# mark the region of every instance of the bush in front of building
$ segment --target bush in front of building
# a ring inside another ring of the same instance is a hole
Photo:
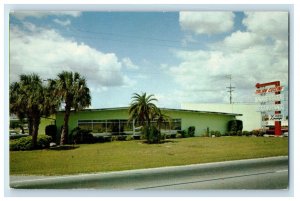
[[[131,140],[131,136],[125,135],[113,135],[112,137],[112,141],[127,141]]]
[[[95,142],[95,140],[90,130],[80,129],[82,128],[76,127],[71,132],[68,137],[68,143],[71,144],[90,144]]]
[[[239,129],[236,133],[237,136],[242,136],[242,131],[240,130]]]
[[[242,134],[244,136],[250,136],[251,134],[251,132],[247,131],[243,131]]]
[[[188,134],[186,130],[181,130],[177,132],[179,133],[181,138],[185,138],[188,137]]]
[[[213,136],[216,137],[221,137],[221,132],[219,131],[210,131],[210,136],[213,137]]]
[[[56,125],[47,125],[45,128],[45,134],[51,137],[52,138],[52,142],[56,142],[57,138],[57,129]]]
[[[11,140],[10,143],[10,151],[18,151],[33,150],[32,141],[32,137],[30,136],[26,136],[28,137],[24,137],[17,139]],[[37,144],[35,149],[40,149],[49,148],[50,143],[52,138],[50,136],[42,135],[37,137]]]
[[[264,135],[265,133],[265,131],[261,129],[254,129],[256,130],[252,130],[251,134],[254,136],[260,137]]]
[[[187,132],[189,137],[194,137],[195,135],[195,126],[192,126],[188,127],[188,132]]]
[[[241,131],[242,133],[243,127],[243,122],[240,120],[230,120],[228,123],[228,131],[230,136],[234,136],[238,135],[238,131]]]
[[[145,139],[148,141],[146,142],[150,144],[157,143],[161,143],[164,139],[164,135],[162,135],[160,131],[153,125],[149,125],[151,126],[145,126],[143,130],[144,136],[145,134]]]
[[[10,140],[10,151],[29,150],[33,149],[32,148],[32,137],[30,136],[26,137],[24,137],[17,139]]]

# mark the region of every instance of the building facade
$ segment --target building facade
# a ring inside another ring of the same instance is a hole
[[[92,109],[87,109],[80,111],[76,112],[72,111],[69,119],[69,131],[77,127],[78,127],[90,130],[94,133],[121,133],[129,134],[134,133],[135,128],[138,126],[133,122],[128,122],[129,115],[127,107],[122,107],[120,108]],[[195,135],[198,136],[204,135],[206,133],[207,129],[217,131],[224,133],[227,131],[227,125],[228,121],[236,119],[236,117],[242,114],[229,113],[213,112],[205,112],[193,110],[173,109],[165,109],[161,108],[162,112],[172,118],[172,122],[171,125],[167,124],[163,125],[162,129],[169,130],[187,130],[191,126],[195,126]],[[56,114],[56,124],[59,132],[63,125],[64,116],[64,112],[62,111]]]
[[[205,111],[221,112],[228,113],[237,113],[242,114],[241,116],[237,116],[237,119],[243,121],[243,130],[251,131],[255,129],[258,129],[262,127],[261,114],[261,113],[257,111],[257,109],[258,105],[256,104],[221,104],[201,103],[184,103],[180,105],[182,109],[194,110]]]

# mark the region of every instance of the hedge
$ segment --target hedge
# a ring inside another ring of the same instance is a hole
[[[24,137],[17,139],[10,140],[10,151],[19,151],[32,150],[34,149],[32,145],[32,137],[30,136],[26,136],[28,137]],[[37,147],[36,145],[35,149],[40,149],[49,148],[50,143],[51,141],[51,137],[49,136],[43,135],[37,137]]]

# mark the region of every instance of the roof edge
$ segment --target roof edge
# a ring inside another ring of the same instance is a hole
[[[159,108],[164,111],[168,110],[171,111],[188,112],[200,113],[205,114],[203,113],[210,114],[216,114],[232,116],[242,116],[242,114],[234,113],[215,112],[209,111],[204,111],[194,110],[184,109],[166,108]],[[107,111],[122,110],[129,109],[129,107],[116,107],[114,108],[106,108],[90,109],[86,109],[80,110],[77,112],[94,111]],[[63,110],[61,110],[57,112],[60,113],[65,111]],[[73,112],[74,112],[74,110],[70,111]]]

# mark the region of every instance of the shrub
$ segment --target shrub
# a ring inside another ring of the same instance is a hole
[[[117,138],[118,141],[126,141],[127,140],[127,136],[125,135],[118,135]]]
[[[188,129],[188,136],[193,137],[195,136],[195,126],[190,126]]]
[[[225,132],[224,135],[225,136],[229,136],[229,132]]]
[[[251,133],[248,131],[244,131],[243,130],[242,135],[247,136],[249,136]]]
[[[28,150],[32,150],[32,137],[30,136],[26,137],[23,137],[18,139],[10,140],[10,151]]]
[[[50,143],[52,139],[50,136],[42,135],[40,136],[38,136],[37,143],[37,148],[40,149],[49,148]]]
[[[80,129],[82,128],[77,127],[73,129],[69,135],[68,140],[69,140],[68,143],[71,144],[75,143],[76,144],[82,144],[86,143],[91,144],[89,143],[94,143],[95,140],[94,139],[93,135],[92,135],[90,130]]]
[[[221,132],[219,131],[215,131],[215,136],[217,137],[221,137]]]
[[[210,136],[214,136],[213,135],[216,137],[221,137],[221,135],[220,131],[210,131]]]
[[[242,136],[242,131],[240,130],[238,130],[236,134],[238,135],[236,136]]]
[[[257,136],[259,135],[259,130],[252,130],[251,134],[252,132],[252,135]]]
[[[57,137],[57,129],[56,125],[49,125],[47,126],[46,126],[45,130],[45,134],[52,137],[52,141],[55,142],[56,142],[57,138],[56,135]]]
[[[239,134],[236,132],[244,130],[243,129],[243,122],[240,120],[232,120],[228,122],[228,131],[233,133],[230,133],[234,136]]]
[[[31,150],[33,149],[32,142],[32,138],[31,136],[27,136],[22,138],[16,139],[10,141],[10,150],[12,151],[16,151],[23,150],[21,151],[27,150]],[[52,137],[43,135],[44,136],[38,136],[37,141],[37,145],[35,149],[41,149],[48,148],[51,141],[51,138]]]
[[[177,132],[182,136],[180,137],[184,138],[188,137],[188,135],[186,131],[185,130],[181,130]]]
[[[148,144],[149,142],[150,144],[154,143],[159,143],[164,139],[164,135],[162,135],[160,131],[153,125],[149,125],[151,126],[146,126],[143,131]]]
[[[257,136],[259,137],[264,135],[265,133],[265,131],[261,129],[257,129],[252,131],[252,135]]]
[[[229,136],[236,136],[237,132],[235,131],[229,131]]]
[[[260,136],[260,137],[264,135],[265,134],[267,133],[263,130],[259,130],[258,136]]]

